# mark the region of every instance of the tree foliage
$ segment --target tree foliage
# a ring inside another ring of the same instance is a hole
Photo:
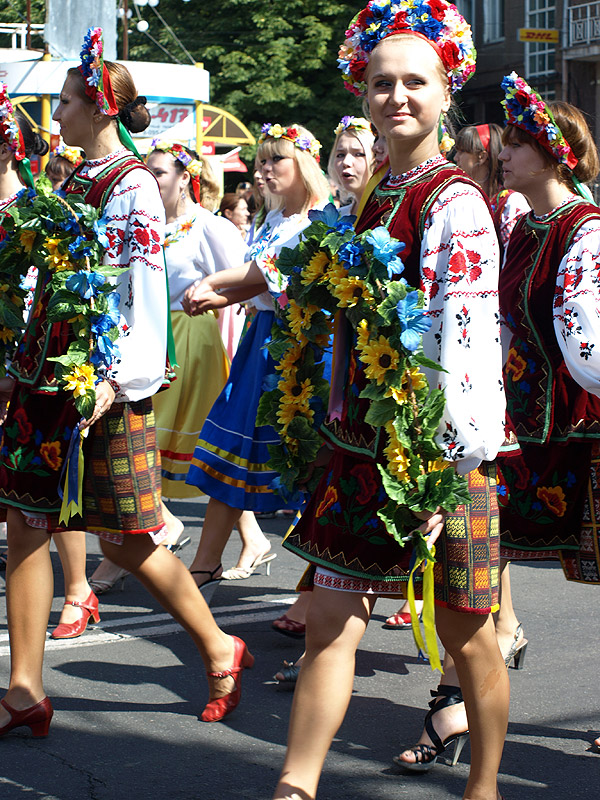
[[[194,61],[202,62],[211,75],[211,102],[235,114],[257,135],[264,121],[304,124],[324,145],[323,164],[333,140],[333,129],[344,114],[362,114],[360,102],[344,89],[337,65],[337,52],[350,19],[363,7],[360,1],[333,3],[329,0],[225,0],[209,3],[202,0],[160,0],[156,10],[165,21],[166,27],[150,6],[139,7],[139,15],[149,23],[148,33],[157,43],[136,28],[137,17],[133,0],[129,0],[129,6],[134,12],[129,24],[129,59],[144,61],[179,61],[190,64],[190,58],[176,40],[177,36]],[[25,20],[26,0],[0,1],[0,22],[16,22]],[[32,22],[45,22],[45,0],[32,0]],[[122,24],[119,24],[118,54],[122,54]],[[37,36],[33,46],[42,46]],[[253,157],[247,148],[243,155]]]
[[[333,140],[333,129],[344,114],[361,112],[360,102],[344,89],[337,65],[337,52],[348,23],[361,7],[360,2],[331,2],[326,0],[224,0],[220,3],[185,2],[181,0],[160,0],[158,11],[196,61],[202,62],[211,75],[211,102],[235,114],[257,135],[264,121],[303,124],[317,136],[327,150]],[[149,33],[183,63],[189,63],[189,59],[149,7],[142,12],[150,24]],[[134,31],[130,36],[130,58],[142,60],[166,60],[166,55],[143,34]]]

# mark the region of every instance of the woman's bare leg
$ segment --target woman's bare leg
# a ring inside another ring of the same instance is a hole
[[[223,552],[233,529],[237,524],[242,513],[240,509],[233,508],[211,497],[208,503],[201,537],[195,557],[190,566],[190,572],[199,571],[216,571],[215,577],[219,576],[223,570],[217,568],[221,563]]]
[[[222,671],[231,666],[233,657],[233,640],[219,628],[188,570],[178,558],[164,547],[154,544],[148,534],[125,535],[124,544],[118,545],[100,540],[103,553],[110,561],[134,574],[167,611],[178,621],[191,636],[199,651],[207,671]],[[210,699],[228,694],[234,687],[233,678],[209,680]]]
[[[519,622],[514,609],[512,599],[509,565],[509,561],[501,560],[501,575],[499,591],[499,599],[500,607],[498,612],[495,616],[496,633],[500,649],[504,657],[509,651],[514,641],[515,634],[518,628]],[[518,641],[525,637],[522,630],[521,630]]]
[[[333,738],[344,718],[352,692],[356,649],[365,631],[375,600],[356,593],[334,591],[317,587],[314,591],[307,619],[307,650],[295,692],[290,721],[286,759],[274,796],[278,800],[295,794],[303,800],[315,799],[322,767]]]
[[[70,531],[52,534],[60,558],[64,576],[65,592],[65,600],[85,602],[90,595],[91,589],[86,576],[86,544],[84,531]],[[70,624],[76,622],[82,615],[81,609],[71,605],[65,605],[60,615],[60,623]]]
[[[161,511],[164,524],[167,526],[168,534],[162,544],[167,545],[175,544],[183,532],[184,527],[184,523],[176,517],[172,513],[164,502],[165,501],[161,501]]]
[[[42,672],[45,640],[53,594],[53,574],[49,549],[50,537],[46,532],[28,526],[21,512],[11,508],[8,512],[7,523],[8,561],[6,573],[7,589],[7,611],[11,656],[11,671],[9,687],[5,697],[8,704],[18,710],[29,708],[43,699],[45,695],[42,678]],[[11,715],[0,705],[0,727],[9,721]]]
[[[469,779],[464,795],[465,800],[497,800],[497,777],[508,721],[509,699],[509,684],[507,671],[497,643],[492,615],[463,614],[439,606],[436,610],[436,623],[438,632],[447,652],[452,656],[465,702],[469,724],[471,748],[471,765]]]
[[[269,551],[271,546],[269,541],[262,531],[261,527],[256,519],[254,512],[246,510],[243,510],[236,525],[242,542],[242,548],[236,566],[243,569],[248,569],[258,557],[265,554]]]

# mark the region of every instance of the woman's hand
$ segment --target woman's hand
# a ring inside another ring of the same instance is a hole
[[[427,538],[427,543],[430,548],[439,537],[444,527],[447,512],[438,506],[433,513],[428,511],[418,512],[413,512],[417,518],[425,521],[418,528]]]
[[[307,474],[302,485],[306,485],[310,480],[315,470],[321,467],[327,466],[332,456],[333,452],[331,448],[324,444],[321,447],[314,460],[307,465]]]
[[[215,290],[207,278],[192,284],[186,291],[183,298],[182,303],[183,310],[190,316],[196,316],[227,305],[227,298]]]
[[[109,410],[113,403],[115,398],[115,392],[109,382],[103,379],[96,387],[96,401],[93,414],[90,418],[80,423],[80,430],[84,430],[92,425],[96,422]]]
[[[6,418],[8,405],[14,386],[15,380],[7,376],[0,379],[0,424],[3,424]]]

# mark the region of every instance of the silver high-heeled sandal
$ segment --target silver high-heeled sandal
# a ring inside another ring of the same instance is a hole
[[[505,664],[509,669],[510,665],[510,662],[514,660],[514,668],[518,670],[523,668],[528,642],[528,640],[523,637],[519,642],[519,638],[523,632],[523,628],[520,622],[515,630],[513,642],[505,658]]]

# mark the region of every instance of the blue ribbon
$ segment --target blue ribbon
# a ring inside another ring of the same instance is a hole
[[[82,433],[80,429],[80,423],[77,423],[73,430],[59,481],[58,493],[63,502],[62,503],[59,521],[67,523],[70,517],[82,513],[83,458],[82,445]]]

